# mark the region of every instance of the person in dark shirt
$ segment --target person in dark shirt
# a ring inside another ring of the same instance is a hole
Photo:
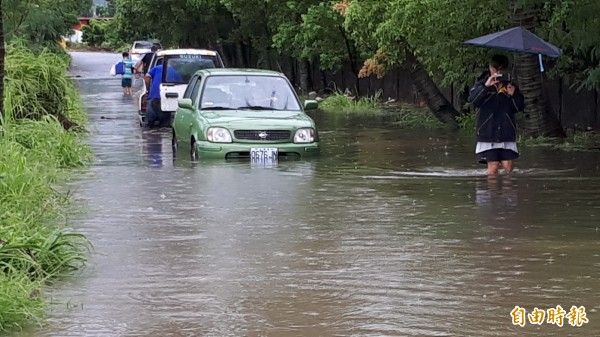
[[[158,121],[161,127],[165,127],[169,126],[170,119],[171,115],[170,112],[163,112],[161,108],[161,101],[160,86],[162,82],[163,70],[163,63],[154,67],[144,76],[146,88],[149,88],[146,115],[146,126],[151,129],[155,124]],[[165,81],[172,83],[179,83],[183,82],[183,79],[179,73],[174,68],[169,66],[165,75]]]
[[[158,49],[159,48],[155,45],[154,44],[151,48],[151,52],[150,53],[146,53],[140,61],[135,65],[135,69],[139,72],[143,73],[144,75],[148,72],[150,63],[152,59],[152,58]]]
[[[487,164],[487,171],[489,175],[496,175],[501,165],[508,174],[513,170],[513,161],[519,157],[516,140],[517,135],[515,114],[523,111],[525,107],[524,96],[509,75],[509,59],[503,55],[494,55],[489,64],[489,71],[484,73],[471,89],[468,100],[478,111],[476,119],[476,137],[477,141],[476,152],[480,163]]]

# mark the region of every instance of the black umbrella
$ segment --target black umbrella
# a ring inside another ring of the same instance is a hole
[[[465,43],[470,45],[493,48],[502,49],[515,52],[519,52],[535,54],[540,54],[552,57],[558,57],[562,55],[562,51],[557,47],[549,43],[523,27],[516,27],[490,34],[466,41]]]
[[[540,63],[540,71],[544,71],[542,63],[542,55],[553,57],[558,57],[562,55],[561,49],[547,42],[538,36],[523,27],[515,27],[505,30],[490,34],[466,41],[465,43],[470,45],[484,47],[500,49],[515,52],[538,54]]]

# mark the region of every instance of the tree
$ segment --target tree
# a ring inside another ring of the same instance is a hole
[[[116,0],[107,0],[105,6],[97,6],[96,9],[96,15],[100,17],[113,17],[116,13]]]
[[[427,35],[426,27],[427,25],[422,21],[432,15],[427,9],[427,5],[433,6],[436,0],[416,2],[407,0],[398,0],[386,3],[375,0],[365,1],[358,1],[354,0],[349,3],[346,10],[346,25],[358,42],[364,42],[365,47],[373,49],[375,44],[371,41],[376,41],[377,50],[370,50],[373,56],[366,61],[361,76],[368,76],[374,73],[381,77],[390,69],[400,67],[407,70],[414,86],[432,112],[438,119],[454,128],[458,127],[456,119],[458,112],[444,96],[425,67],[420,56],[424,50],[418,47],[424,45],[422,40],[434,39],[436,35]]]
[[[577,89],[595,89],[600,88],[600,43],[600,34],[594,33],[600,31],[600,20],[597,19],[600,12],[600,2],[593,0],[566,1],[552,0],[540,5],[542,9],[540,23],[538,31],[554,43],[562,48],[564,55],[558,59],[556,65],[551,73],[556,76],[569,75],[574,77]]]
[[[286,53],[301,61],[311,62],[315,60],[319,61],[318,66],[323,70],[342,70],[344,65],[348,65],[355,76],[354,90],[359,93],[359,81],[358,74],[360,69],[358,52],[355,44],[345,26],[343,13],[334,8],[337,1],[304,1],[302,7],[297,3],[288,3],[289,14],[281,16],[295,19],[281,22],[277,25],[277,32],[273,37],[274,44],[281,53]],[[308,90],[303,85],[302,91]]]
[[[118,34],[123,40],[132,40],[150,38],[158,38],[164,46],[189,47],[220,49],[220,41],[223,35],[222,30],[230,26],[231,16],[218,0],[159,0],[151,1],[117,0],[117,8],[116,15]]]
[[[82,27],[83,38],[83,42],[88,44],[89,46],[98,47],[102,46],[103,43],[107,42],[107,34],[110,21],[106,21],[93,19],[90,22],[90,24]]]
[[[525,98],[525,111],[524,128],[526,133],[533,136],[541,136],[564,137],[565,135],[557,116],[551,109],[546,98],[543,88],[544,76],[539,72],[538,58],[534,55],[522,53],[518,53],[515,58],[515,66],[517,71],[520,88]],[[517,0],[511,0],[511,20],[514,25],[519,25],[533,32],[537,25],[537,21],[540,11],[540,7],[534,6],[520,5]]]
[[[69,36],[72,30],[71,27],[78,22],[77,18],[79,13],[91,7],[91,0],[56,0],[52,1],[44,0],[4,0],[3,4],[4,12],[4,19],[6,38],[10,40],[16,37],[22,38],[33,43],[44,45],[53,45],[64,36]]]

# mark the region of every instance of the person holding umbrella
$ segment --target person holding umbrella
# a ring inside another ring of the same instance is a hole
[[[513,161],[519,157],[516,141],[517,128],[515,114],[525,109],[524,98],[517,86],[513,83],[509,71],[509,59],[503,55],[494,55],[489,63],[489,71],[484,72],[470,90],[468,101],[478,110],[476,118],[476,137],[477,143],[475,151],[480,163],[487,164],[487,175],[494,175],[498,173],[501,165],[505,172],[510,173],[513,169]]]

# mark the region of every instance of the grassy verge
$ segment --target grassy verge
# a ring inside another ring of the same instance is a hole
[[[395,125],[401,128],[410,129],[439,129],[447,127],[447,126],[434,116],[427,107],[421,107],[407,104],[403,104],[398,107],[390,108],[394,113]]]
[[[380,98],[381,94],[380,92],[376,93],[374,96],[357,98],[352,96],[349,96],[341,92],[338,92],[330,96],[326,97],[323,101],[319,103],[319,107],[323,110],[329,112],[342,112],[356,114],[374,114],[381,112]]]
[[[567,137],[563,139],[558,138],[540,137],[532,137],[520,136],[518,140],[519,144],[526,147],[544,147],[566,151],[589,151],[591,150],[596,151],[600,150],[600,136],[597,132],[585,131],[575,131]]]
[[[82,142],[81,135],[73,125],[84,125],[86,120],[78,93],[73,84],[66,79],[67,59],[45,51],[38,54],[21,47],[11,46],[6,59],[5,96],[5,107],[0,128],[0,331],[13,330],[32,320],[42,318],[45,301],[42,295],[41,287],[50,280],[66,275],[82,267],[85,261],[85,249],[89,247],[87,240],[82,235],[74,233],[64,226],[64,207],[68,204],[69,196],[58,193],[53,187],[63,177],[69,168],[85,165],[91,158],[91,150]],[[65,120],[70,122],[70,130],[65,130]]]
[[[319,104],[319,108],[327,112],[342,112],[349,115],[360,116],[378,116],[388,118],[392,124],[398,127],[408,129],[436,129],[446,127],[427,108],[408,104],[401,104],[385,102],[381,102],[381,92],[377,92],[374,96],[357,98],[340,92],[339,92],[327,97]]]

